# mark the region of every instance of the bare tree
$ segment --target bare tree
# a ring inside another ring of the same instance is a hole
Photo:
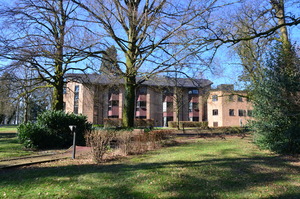
[[[123,124],[126,128],[134,125],[134,108],[135,90],[137,85],[148,79],[152,76],[161,73],[174,71],[173,66],[187,62],[194,62],[193,67],[201,66],[203,59],[199,61],[201,53],[205,52],[210,49],[209,42],[199,42],[199,37],[195,36],[202,30],[204,35],[207,23],[206,20],[214,9],[220,8],[216,0],[212,1],[208,0],[204,1],[184,1],[175,0],[171,1],[163,0],[147,0],[143,1],[139,0],[95,0],[91,1],[83,0],[72,0],[89,14],[90,21],[100,26],[99,30],[92,29],[101,36],[101,40],[106,42],[108,46],[115,45],[119,53],[123,53],[124,57],[120,62],[119,73],[123,77],[125,84],[125,98],[123,116]],[[142,77],[137,82],[136,76]],[[197,23],[199,30],[194,29]]]
[[[255,0],[247,1],[247,0],[240,4],[239,4],[236,9],[227,16],[224,16],[232,20],[226,23],[230,32],[224,33],[222,42],[226,43],[230,41],[234,44],[233,48],[239,57],[244,70],[240,79],[245,81],[254,83],[262,80],[263,60],[272,47],[275,41],[279,41],[285,44],[286,49],[290,50],[291,46],[287,32],[288,26],[299,24],[299,18],[296,13],[286,13],[284,8],[288,5],[282,0],[263,1]],[[295,7],[295,4],[291,5]]]
[[[0,68],[3,71],[13,70],[22,65],[34,70],[38,73],[38,79],[53,87],[53,97],[52,108],[56,110],[63,110],[63,90],[65,74],[69,71],[84,71],[87,67],[74,65],[88,57],[87,51],[92,47],[89,39],[93,39],[86,35],[85,26],[83,22],[79,23],[75,20],[77,17],[77,5],[73,4],[71,0],[19,0],[12,5],[6,6],[2,5],[0,13],[2,18],[2,25],[1,23],[2,34],[0,40],[0,55],[8,64]]]

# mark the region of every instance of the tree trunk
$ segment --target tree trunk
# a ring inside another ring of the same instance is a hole
[[[54,84],[53,97],[52,106],[52,110],[63,110],[63,88],[64,84],[63,77],[61,76],[56,79],[58,79],[55,85]]]
[[[134,127],[134,120],[135,102],[135,98],[136,98],[135,94],[136,82],[136,77],[134,76],[130,76],[132,77],[125,77],[125,97],[124,102],[123,113],[122,117],[123,127],[127,128],[132,127]]]
[[[29,116],[28,118],[29,114],[29,103],[28,96],[25,97],[25,102],[24,117],[24,121],[22,122],[27,123],[29,119],[28,120]]]
[[[270,1],[275,11],[276,18],[278,19],[278,25],[280,26],[286,23],[285,16],[284,0],[272,0]],[[280,34],[282,45],[283,43],[284,50],[290,51],[291,45],[289,41],[287,28],[286,26],[282,26],[280,29]]]

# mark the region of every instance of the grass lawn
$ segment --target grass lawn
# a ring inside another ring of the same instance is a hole
[[[21,144],[18,143],[17,135],[16,134],[17,130],[17,126],[1,126],[0,129],[0,159],[2,159],[16,157],[32,154],[32,152],[24,150]],[[1,199],[1,195],[0,197]]]
[[[0,126],[0,133],[16,133],[17,131],[17,126]]]
[[[242,139],[235,137],[225,139],[220,138],[208,139],[199,139],[193,142],[150,152],[143,155],[136,156],[115,162],[106,163],[101,165],[87,164],[79,164],[80,160],[72,160],[48,163],[34,167],[5,170],[0,171],[0,198],[137,198],[141,199],[152,198],[257,198],[300,198],[300,166],[298,162],[263,151],[258,150],[251,142],[250,138]]]
[[[18,139],[17,138],[16,133],[0,133],[0,160],[2,159],[16,157],[32,154],[34,152],[30,151],[25,151],[22,145],[18,143]]]

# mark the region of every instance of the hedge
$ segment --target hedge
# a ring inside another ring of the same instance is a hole
[[[190,121],[179,121],[179,127],[181,128],[185,127],[184,128],[194,127],[196,128],[207,129],[208,127],[208,122],[204,122]],[[169,127],[173,128],[177,128],[178,126],[178,122],[173,121],[169,121],[168,124]]]
[[[104,121],[104,128],[121,127],[122,127],[122,119],[118,118],[105,118]],[[154,120],[150,119],[135,119],[134,121],[135,127],[148,127],[152,128],[154,125]]]

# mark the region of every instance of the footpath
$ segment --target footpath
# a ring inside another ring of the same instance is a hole
[[[15,158],[7,159],[0,160],[0,169],[5,169],[9,168],[22,166],[40,163],[54,161],[64,159],[71,159],[72,157],[73,148],[72,147],[70,148],[64,152],[48,154],[40,155],[27,156]],[[76,153],[75,158],[81,156],[89,154],[91,152],[91,148],[90,147],[76,146]]]

